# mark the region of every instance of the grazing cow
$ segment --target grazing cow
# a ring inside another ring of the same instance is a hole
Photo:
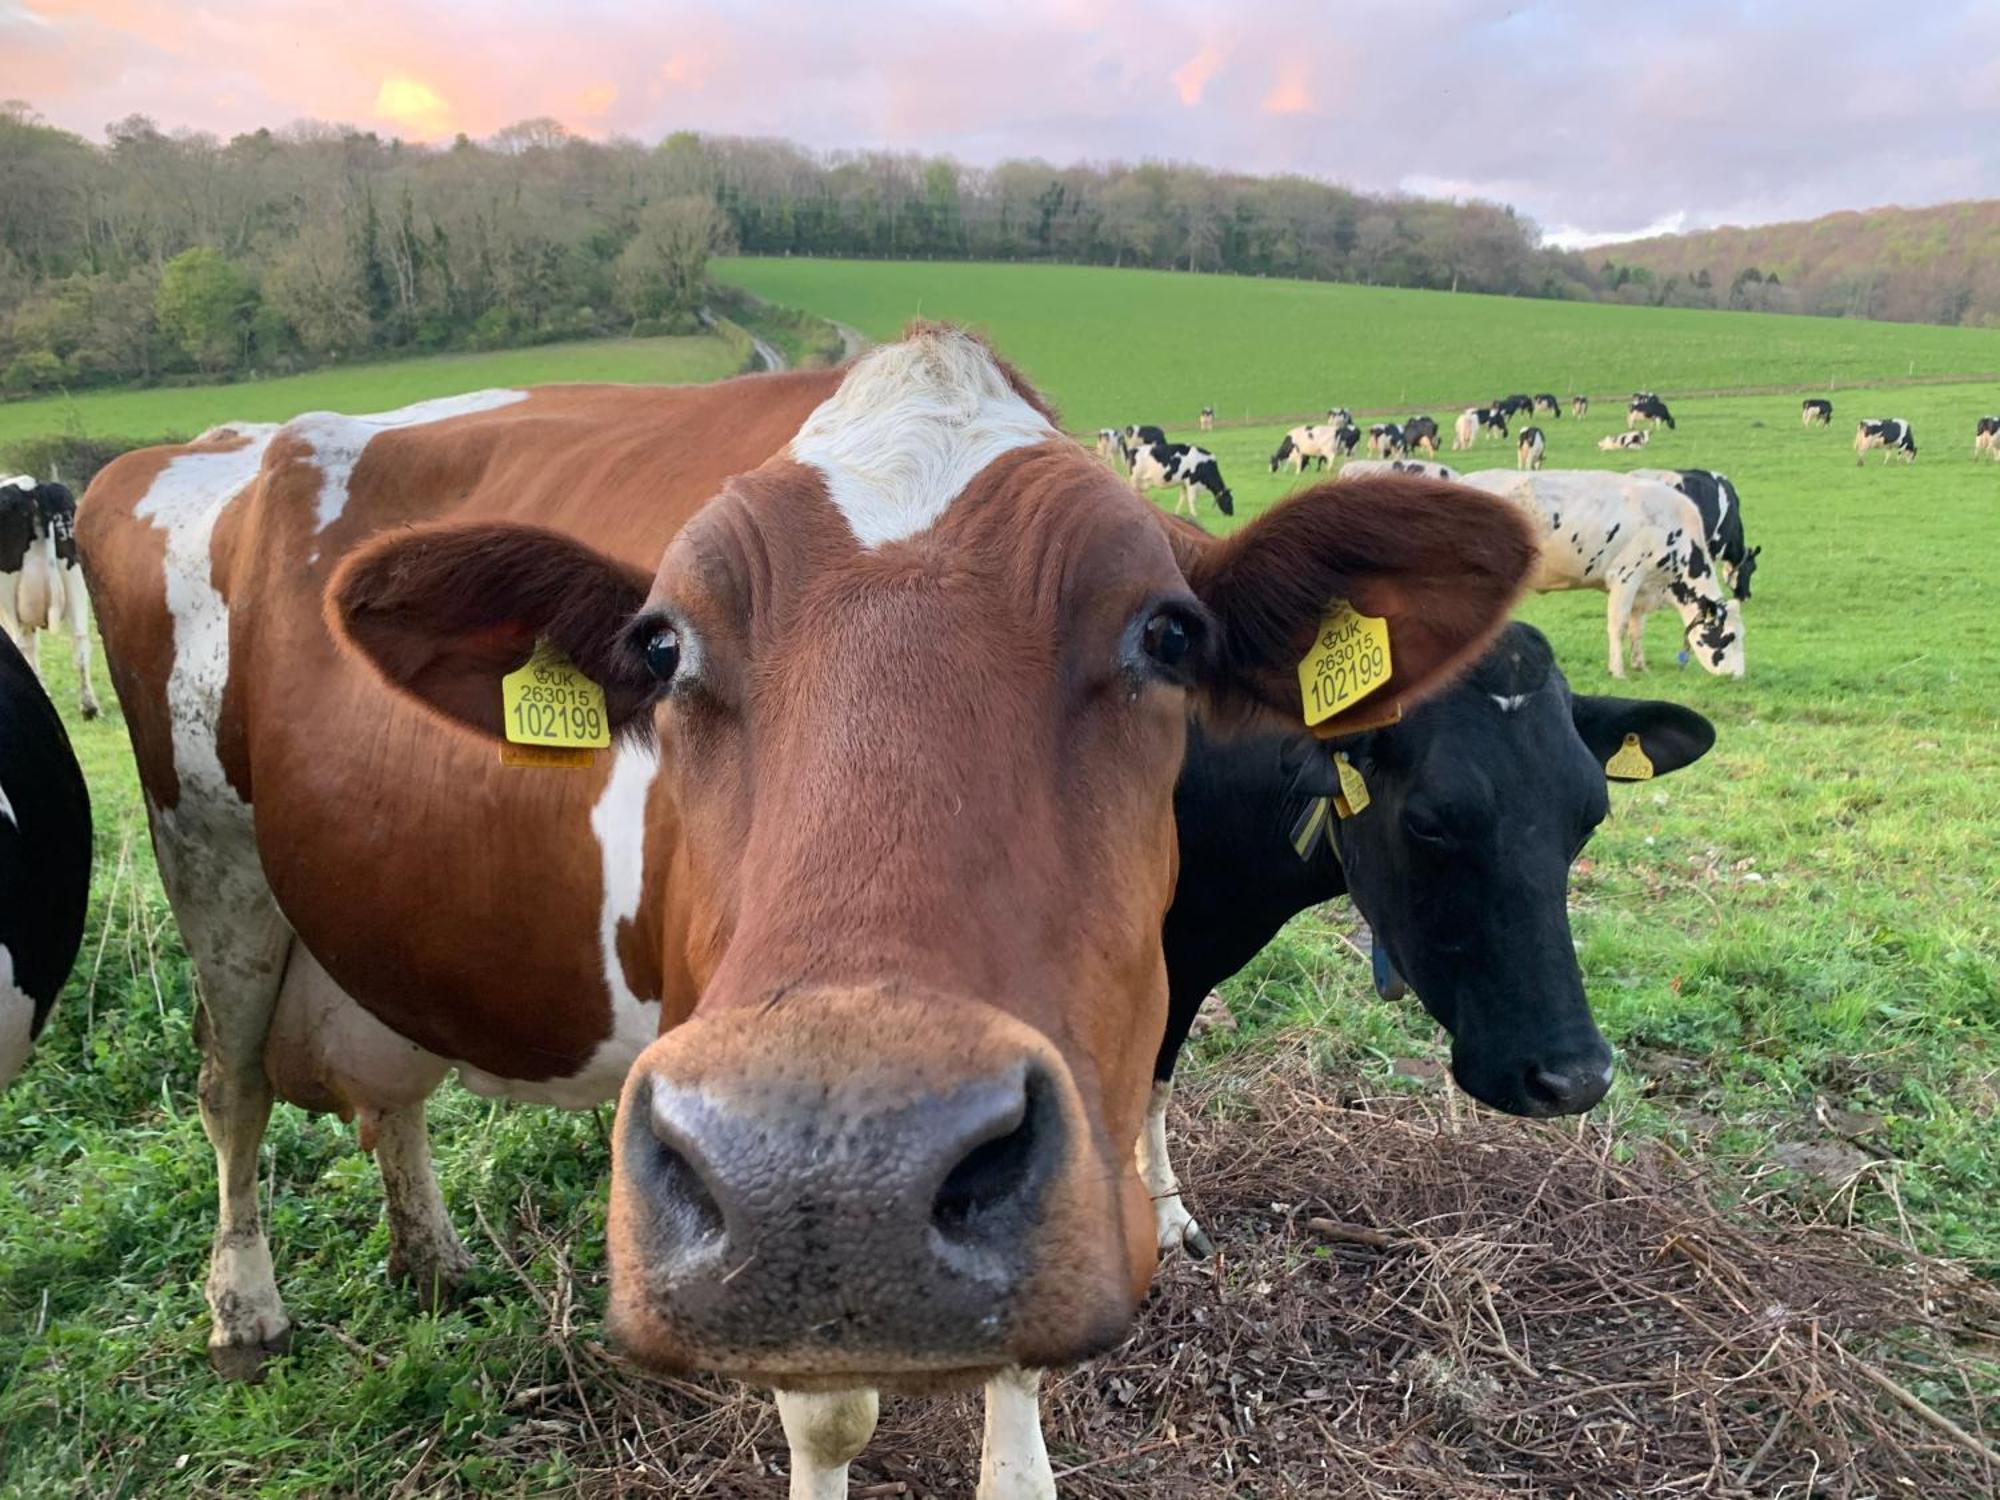
[[[1504,439],[1509,436],[1508,413],[1496,406],[1487,408],[1475,408],[1474,412],[1476,424],[1480,430],[1488,435]]]
[[[1698,508],[1686,495],[1655,480],[1599,471],[1543,471],[1531,474],[1489,469],[1463,476],[1462,484],[1514,500],[1529,517],[1543,543],[1533,588],[1543,592],[1595,587],[1606,592],[1610,674],[1625,676],[1625,644],[1629,639],[1631,667],[1643,671],[1643,630],[1646,613],[1665,602],[1682,616],[1686,648],[1711,673],[1740,678],[1746,668],[1740,603],[1720,585]]]
[[[1517,414],[1527,416],[1533,414],[1533,401],[1528,395],[1517,393],[1498,398],[1494,401],[1493,406],[1503,417],[1511,418]]]
[[[1984,416],[1977,419],[1973,451],[1975,461],[1983,452],[2000,461],[2000,416]]]
[[[1885,451],[1885,465],[1891,458],[1900,457],[1906,462],[1913,462],[1918,453],[1911,424],[1904,419],[1863,419],[1858,423],[1854,444],[1857,466],[1862,465],[1866,451],[1879,447]]]
[[[1347,893],[1372,929],[1385,966],[1408,978],[1426,1009],[1452,1036],[1452,1072],[1461,1089],[1490,1106],[1518,1115],[1546,1116],[1586,1111],[1601,1099],[1611,1079],[1611,1054],[1591,1017],[1567,919],[1568,869],[1610,808],[1604,782],[1665,775],[1695,762],[1713,745],[1714,729],[1704,717],[1676,704],[1571,693],[1545,638],[1531,626],[1515,622],[1466,678],[1401,721],[1339,744],[1368,801],[1337,817],[1320,801],[1342,791],[1327,747],[1303,735],[1261,734],[1221,740],[1195,728],[1175,799],[1181,873],[1164,927],[1170,1006],[1139,1163],[1154,1200],[1160,1249],[1213,1252],[1183,1201],[1166,1150],[1164,1119],[1175,1064],[1204,997],[1256,955],[1298,913]],[[1305,835],[1301,858],[1291,832]]]
[[[1833,412],[1833,406],[1830,400],[1822,398],[1807,398],[1802,401],[1802,425],[1809,427],[1814,425],[1829,426]]]
[[[88,720],[100,712],[91,679],[90,610],[74,538],[76,503],[68,487],[22,475],[0,480],[0,628],[16,645],[38,676],[38,632],[57,629],[68,635],[79,686],[81,714]]]
[[[1648,430],[1640,429],[1610,434],[1600,439],[1596,446],[1602,451],[1636,450],[1647,446],[1651,434]]]
[[[1204,406],[1200,411],[1198,420],[1199,430],[1206,433],[1214,429],[1215,413],[1213,406]]]
[[[1405,451],[1413,453],[1420,450],[1435,456],[1438,451],[1438,428],[1436,422],[1426,414],[1409,417],[1402,425],[1403,444]]]
[[[1167,442],[1163,428],[1151,425],[1129,425],[1122,430],[1128,449],[1133,449]]]
[[[1636,427],[1642,422],[1650,423],[1655,429],[1663,424],[1670,430],[1675,429],[1676,423],[1665,402],[1655,394],[1642,392],[1635,395],[1628,407],[1628,429]]]
[[[1472,448],[1475,444],[1482,408],[1469,408],[1459,414],[1454,423],[1453,451],[1462,451]]]
[[[1095,449],[1096,455],[1117,469],[1129,467],[1129,454],[1119,429],[1101,428],[1097,430]]]
[[[1355,425],[1351,413],[1347,408],[1337,407],[1329,407],[1327,415],[1328,424],[1337,427]]]
[[[87,788],[61,720],[27,661],[8,639],[0,638],[0,1090],[18,1074],[68,975],[82,940],[92,859],[92,827]]]
[[[1395,423],[1377,423],[1368,428],[1368,452],[1374,458],[1387,458],[1401,454],[1405,448],[1403,430]]]
[[[1360,429],[1350,421],[1338,424],[1329,424],[1334,426],[1333,446],[1335,460],[1344,460],[1351,457],[1357,450],[1362,440]]]
[[[1540,416],[1544,415],[1560,420],[1562,416],[1561,404],[1553,393],[1543,393],[1533,396],[1533,415]]]
[[[1573,417],[1581,418],[1587,415],[1590,403],[1589,396],[1582,394],[1576,394],[1571,397],[1571,413]]]
[[[1178,514],[1183,510],[1190,516],[1196,515],[1196,492],[1206,493],[1224,516],[1233,515],[1233,496],[1223,480],[1213,454],[1202,448],[1185,444],[1156,443],[1133,451],[1130,479],[1132,487],[1136,492],[1179,485],[1181,492],[1174,511]]]
[[[138,763],[162,877],[202,983],[202,1119],[218,1155],[222,1210],[208,1285],[217,1365],[250,1374],[289,1330],[258,1215],[259,1148],[273,1096],[356,1117],[384,1168],[392,1265],[429,1287],[450,1287],[467,1265],[430,1171],[422,1103],[449,1069],[486,1093],[582,1108],[618,1093],[607,1236],[611,1330],[636,1360],[778,1386],[796,1495],[834,1495],[875,1423],[876,1392],[990,1382],[984,1496],[1054,1493],[1028,1372],[1085,1358],[1121,1340],[1157,1259],[1152,1211],[1134,1160],[1167,1007],[1161,932],[1174,881],[1172,800],[1194,704],[1269,724],[1300,722],[1299,670],[1334,599],[1385,620],[1395,651],[1383,686],[1315,727],[1337,738],[1405,713],[1482,653],[1535,560],[1534,539],[1511,508],[1407,477],[1316,486],[1214,542],[1142,503],[1059,431],[1042,401],[979,341],[923,326],[844,365],[679,389],[583,385],[473,394],[378,416],[218,428],[190,444],[126,455],[100,473],[81,512],[80,542]]]
[[[1281,465],[1289,464],[1295,473],[1301,473],[1308,462],[1323,470],[1329,461],[1337,462],[1342,455],[1340,445],[1342,430],[1326,424],[1296,427],[1286,434],[1270,461],[1270,471],[1275,474]],[[1358,432],[1349,427],[1346,431],[1358,439]],[[1351,442],[1346,450],[1352,452]]]
[[[1387,460],[1359,460],[1345,464],[1340,471],[1340,478],[1374,477],[1386,474],[1408,474],[1449,482],[1457,479],[1458,472],[1447,465],[1434,461],[1400,458]]]
[[[1751,596],[1751,582],[1762,547],[1747,547],[1740,498],[1732,481],[1726,475],[1706,470],[1658,470],[1642,469],[1631,471],[1635,476],[1658,480],[1681,491],[1694,503],[1702,518],[1705,538],[1710,552],[1738,600],[1747,602]]]
[[[1517,468],[1524,470],[1539,470],[1543,465],[1545,450],[1545,441],[1543,431],[1538,426],[1530,426],[1523,429],[1519,438],[1517,460]]]

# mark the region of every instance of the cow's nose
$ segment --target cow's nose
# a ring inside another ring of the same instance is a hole
[[[1524,1082],[1524,1095],[1530,1106],[1529,1113],[1540,1115],[1582,1114],[1598,1103],[1609,1090],[1614,1071],[1610,1058],[1593,1056],[1558,1065],[1534,1064],[1528,1068]]]
[[[1022,1060],[930,1092],[887,1098],[860,1090],[808,1097],[794,1090],[724,1094],[655,1076],[645,1110],[633,1112],[626,1153],[647,1221],[649,1276],[656,1291],[712,1341],[744,1349],[795,1343],[804,1328],[833,1345],[998,1346],[1009,1300],[1033,1272],[1030,1250],[1045,1188],[1059,1170],[1064,1126],[1055,1086],[1035,1062]]]

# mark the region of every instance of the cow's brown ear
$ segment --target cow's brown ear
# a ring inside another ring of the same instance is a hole
[[[501,677],[524,664],[539,639],[549,640],[605,692],[607,714],[614,733],[636,718],[656,687],[625,636],[645,598],[649,581],[636,570],[559,533],[523,525],[483,524],[418,527],[389,534],[365,545],[342,563],[327,586],[325,612],[333,635],[369,661],[389,683],[459,723],[495,738],[503,736]]]
[[[1535,562],[1538,547],[1524,519],[1510,503],[1459,485],[1418,476],[1390,475],[1324,483],[1282,502],[1228,538],[1212,539],[1192,528],[1171,527],[1168,534],[1188,582],[1221,623],[1215,674],[1208,691],[1218,709],[1262,709],[1302,725],[1308,716],[1299,670],[1329,613],[1343,601],[1359,614],[1386,622],[1388,672],[1378,685],[1314,723],[1315,732],[1330,738],[1385,722],[1447,684],[1476,660],[1506,619]]]

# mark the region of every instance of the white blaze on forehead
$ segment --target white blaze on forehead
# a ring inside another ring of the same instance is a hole
[[[340,518],[348,501],[353,470],[370,442],[383,431],[429,424],[507,406],[526,399],[528,392],[516,389],[494,389],[421,401],[394,411],[364,415],[317,412],[305,414],[285,425],[284,435],[304,441],[311,449],[324,478],[315,508],[315,534],[322,532]]]
[[[862,546],[869,549],[916,535],[935,523],[972,479],[1003,454],[1060,436],[1048,420],[1013,390],[992,355],[974,339],[952,330],[926,333],[868,352],[848,372],[837,391],[810,414],[789,446],[793,458],[822,472],[829,496]]]

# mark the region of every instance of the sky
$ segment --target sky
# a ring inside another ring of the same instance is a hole
[[[1912,0],[1895,8],[1844,0],[1155,0],[437,0],[0,0],[0,99],[24,99],[48,121],[99,140],[107,123],[133,113],[220,135],[315,118],[430,142],[547,115],[584,134],[656,140],[673,129],[783,137],[819,149],[880,148],[950,154],[975,165],[1028,155],[1056,162],[1170,159],[1250,172],[1300,172],[1366,190],[1503,201],[1535,220],[1552,242],[1576,246],[1672,230],[1809,217],[1839,209],[2000,195],[2000,0]]]

